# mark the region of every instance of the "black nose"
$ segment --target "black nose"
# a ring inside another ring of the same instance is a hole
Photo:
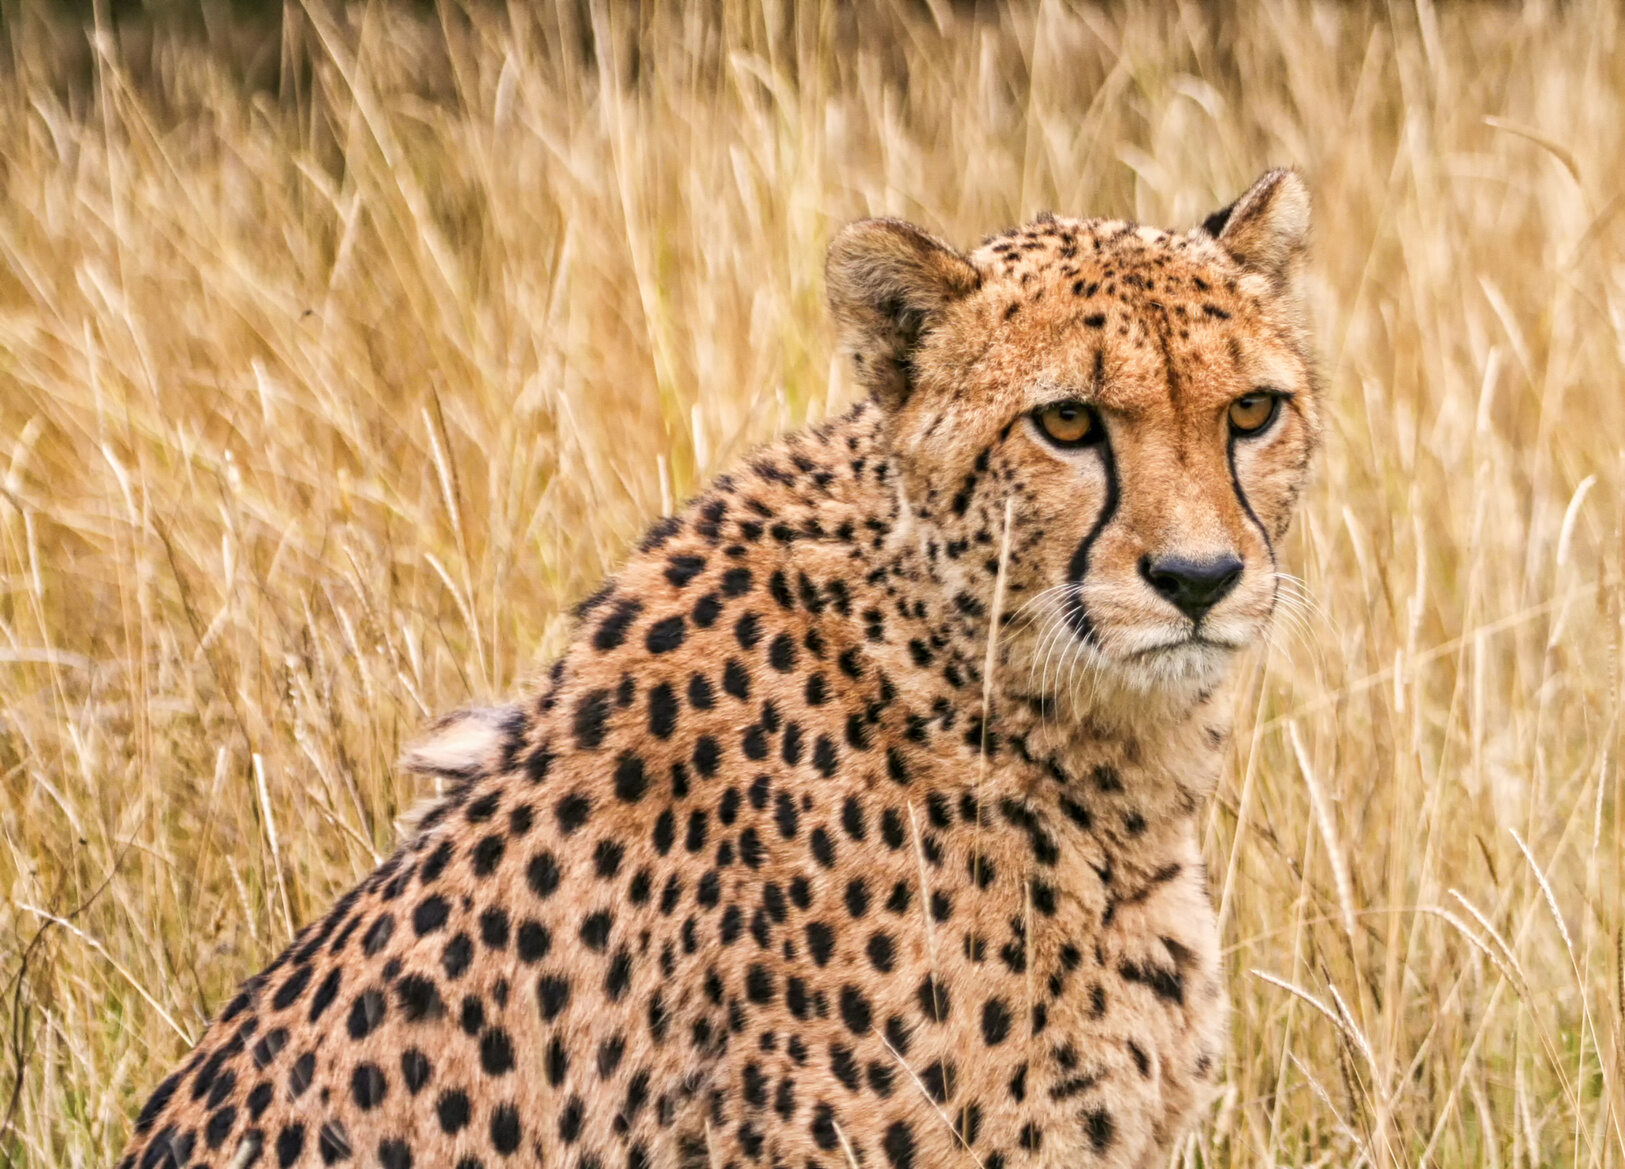
[[[1141,574],[1159,594],[1194,621],[1198,621],[1233,588],[1242,575],[1243,563],[1233,555],[1226,555],[1200,560],[1176,556],[1142,557],[1139,566]]]

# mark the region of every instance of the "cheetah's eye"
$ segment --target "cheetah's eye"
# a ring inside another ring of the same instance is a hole
[[[1090,445],[1103,437],[1104,429],[1094,409],[1085,403],[1076,401],[1064,401],[1034,410],[1034,418],[1046,437],[1057,446],[1072,448]]]
[[[1260,433],[1274,421],[1279,409],[1280,395],[1260,391],[1247,394],[1233,401],[1227,410],[1232,433],[1239,435],[1252,435]]]

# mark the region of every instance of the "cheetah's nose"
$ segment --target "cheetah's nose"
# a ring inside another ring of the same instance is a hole
[[[1234,588],[1243,571],[1243,563],[1231,553],[1200,560],[1178,556],[1142,557],[1139,563],[1140,574],[1158,593],[1195,622],[1199,622],[1206,613]]]

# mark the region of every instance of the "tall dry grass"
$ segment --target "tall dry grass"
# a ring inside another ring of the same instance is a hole
[[[312,1],[261,44],[214,17],[190,31],[67,25],[6,3],[0,112],[0,1157],[28,1166],[108,1164],[137,1101],[244,977],[392,845],[394,818],[421,795],[392,766],[403,739],[434,712],[511,690],[562,644],[565,614],[641,528],[754,442],[842,403],[821,305],[821,249],[843,219],[898,213],[966,242],[1044,208],[1188,224],[1274,162],[1302,166],[1318,197],[1312,291],[1332,418],[1323,466],[1289,550],[1320,609],[1249,666],[1235,762],[1207,821],[1212,878],[1223,918],[1236,1022],[1221,1096],[1182,1165],[1625,1166],[1621,748],[1625,457],[1625,62],[1619,13],[1603,0],[1535,8],[1262,2],[1237,15],[1220,5],[955,7],[947,3],[652,6],[560,2],[533,10],[334,8]]]

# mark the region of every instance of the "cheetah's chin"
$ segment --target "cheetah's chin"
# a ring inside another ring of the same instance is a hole
[[[1241,643],[1189,634],[1178,638],[1113,652],[1099,644],[1088,647],[1098,671],[1111,677],[1132,693],[1142,695],[1160,693],[1170,696],[1203,692],[1218,684],[1226,676],[1237,653],[1246,647]],[[1079,685],[1089,685],[1080,680]]]

